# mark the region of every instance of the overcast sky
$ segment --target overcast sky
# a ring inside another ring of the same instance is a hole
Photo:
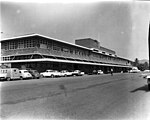
[[[128,59],[133,60],[136,58],[141,59],[148,59],[148,29],[150,18],[150,2],[137,1],[131,2],[112,1],[106,2],[102,1],[92,2],[88,2],[79,3],[81,2],[74,3],[70,2],[68,3],[56,2],[58,3],[46,2],[42,3],[36,2],[7,2],[1,1],[1,32],[2,30],[1,38],[13,37],[16,36],[33,33],[37,33],[69,42],[74,43],[75,39],[84,38],[90,37],[99,41],[102,46],[115,50],[117,55]]]

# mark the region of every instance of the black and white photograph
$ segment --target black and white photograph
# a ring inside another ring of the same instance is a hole
[[[0,31],[0,82],[0,120],[150,120],[150,64],[149,66],[150,56],[150,2],[147,0],[0,0]]]

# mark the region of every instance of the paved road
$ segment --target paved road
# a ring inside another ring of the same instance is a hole
[[[13,119],[29,120],[36,119],[69,119],[73,120],[76,119],[111,119],[119,120],[123,119],[132,120],[150,120],[150,93],[148,90],[146,83],[146,79],[144,79],[138,74],[132,74],[124,73],[122,74],[114,74],[114,76],[106,75],[93,75],[77,77],[57,78],[47,78],[36,80],[30,80],[2,82],[1,85],[1,118],[9,120]]]

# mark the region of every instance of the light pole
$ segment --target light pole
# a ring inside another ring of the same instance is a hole
[[[150,37],[150,24],[149,22],[149,26],[148,37],[148,46],[149,58],[149,71],[150,69],[150,41],[149,43]]]
[[[0,39],[0,66],[1,64],[1,59],[2,61],[1,52],[2,52],[1,49],[1,36],[3,33],[1,30]]]

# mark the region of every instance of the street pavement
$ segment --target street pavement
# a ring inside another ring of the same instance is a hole
[[[141,78],[140,74],[134,73],[119,73],[112,76],[110,74],[102,75],[88,75],[76,77],[51,78],[47,78],[27,80],[9,81],[1,82],[1,120],[33,120],[56,119],[79,120],[87,119],[92,120],[150,120],[150,93],[146,83],[146,79]]]

